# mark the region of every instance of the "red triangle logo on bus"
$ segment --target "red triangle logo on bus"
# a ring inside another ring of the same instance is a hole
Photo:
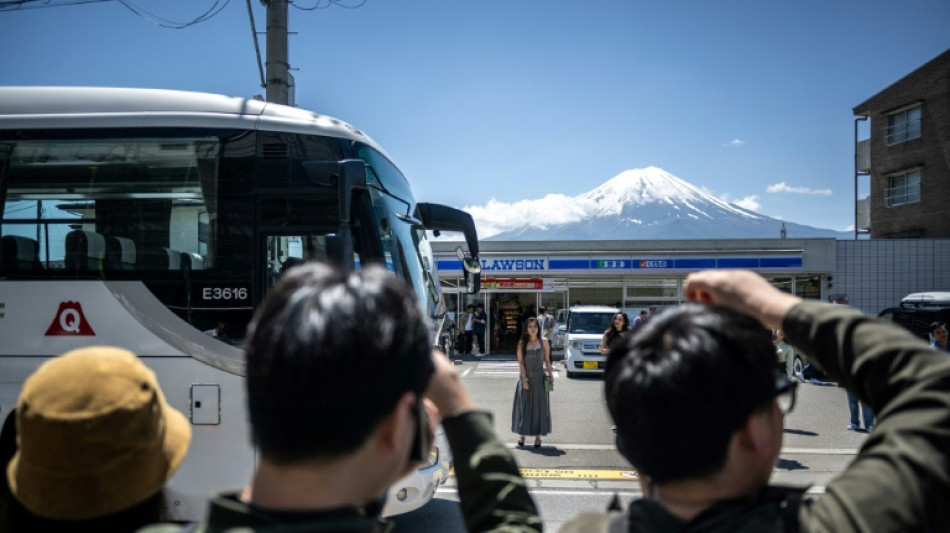
[[[84,315],[82,307],[79,302],[66,301],[60,303],[55,317],[44,335],[49,336],[94,336],[95,334]]]

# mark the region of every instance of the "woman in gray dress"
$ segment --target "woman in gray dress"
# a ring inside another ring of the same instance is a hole
[[[525,435],[535,435],[534,448],[541,447],[541,436],[551,432],[551,422],[549,398],[549,391],[553,389],[553,372],[550,355],[550,344],[540,334],[540,327],[536,318],[530,318],[525,321],[523,333],[517,344],[516,353],[520,370],[520,378],[514,395],[512,419],[512,431],[519,434],[518,447],[524,446]]]

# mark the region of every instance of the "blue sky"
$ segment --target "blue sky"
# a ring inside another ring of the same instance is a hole
[[[950,47],[950,3],[945,0],[857,0],[737,1],[543,0],[367,0],[360,8],[290,9],[290,60],[295,70],[297,106],[346,119],[375,138],[409,177],[419,199],[463,207],[490,206],[510,218],[515,203],[555,193],[573,197],[594,188],[626,169],[656,166],[726,199],[773,217],[841,231],[853,224],[853,107]],[[1,85],[97,85],[183,89],[246,96],[261,92],[246,3],[236,0],[211,19],[180,30],[157,27],[115,1],[60,7],[0,12]],[[131,0],[135,5],[169,20],[188,21],[210,8],[213,0]],[[264,31],[265,7],[252,0],[258,31]],[[326,6],[329,0],[300,0],[299,7]],[[362,0],[339,0],[352,6]]]

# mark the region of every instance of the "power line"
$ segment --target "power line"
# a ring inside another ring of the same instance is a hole
[[[255,22],[251,5],[251,0],[246,0],[247,7],[255,50],[262,88],[266,88],[266,83],[261,58],[259,42]]]
[[[363,6],[368,0],[361,0],[357,5],[348,5],[341,0],[326,0],[326,4],[323,0],[317,0],[313,6],[307,7],[298,6],[295,2],[289,1],[290,5],[298,9],[306,11],[310,11],[318,9],[325,9],[334,5],[348,9],[356,9]]]
[[[228,4],[231,0],[213,0],[210,8],[190,21],[181,22],[175,21],[158,16],[134,4],[129,0],[0,0],[0,11],[9,11],[25,9],[35,9],[66,6],[113,1],[117,1],[142,19],[158,26],[173,29],[182,29],[210,19],[220,13]]]
[[[0,3],[0,11],[8,11],[26,9],[35,9],[83,4],[105,2],[113,0],[67,0],[54,3],[49,0],[2,0]]]
[[[178,22],[163,18],[153,14],[134,4],[129,0],[116,0],[144,20],[158,26],[173,29],[183,29],[210,19],[218,14],[229,4],[230,0],[214,0],[210,8],[206,11],[192,20],[187,22]]]

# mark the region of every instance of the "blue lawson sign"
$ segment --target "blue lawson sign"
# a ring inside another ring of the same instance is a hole
[[[706,269],[756,269],[761,270],[800,269],[804,266],[802,256],[764,256],[762,257],[725,257],[677,258],[673,257],[661,258],[628,258],[606,257],[548,259],[543,257],[527,258],[502,258],[482,259],[482,270],[489,272],[513,272],[556,273],[581,272],[602,273],[664,271],[668,270],[687,271]],[[461,262],[455,259],[437,260],[438,270],[444,273],[461,271],[462,267]]]
[[[514,259],[500,258],[494,259],[481,259],[482,271],[501,271],[524,272],[538,272],[547,270],[547,258],[520,258]]]

